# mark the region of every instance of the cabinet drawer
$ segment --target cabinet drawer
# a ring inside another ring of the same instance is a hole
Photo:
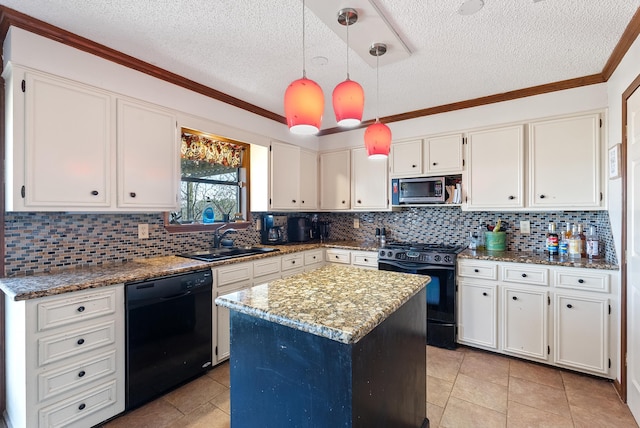
[[[83,427],[92,426],[109,418],[118,412],[116,411],[106,413],[101,411],[116,405],[117,394],[116,387],[116,380],[111,381],[77,395],[73,396],[68,399],[44,408],[39,411],[39,427]]]
[[[261,260],[254,261],[253,274],[254,278],[258,278],[263,276],[276,274],[280,272],[281,268],[281,257],[273,257],[265,259]]]
[[[469,263],[465,262],[459,264],[458,275],[462,277],[469,277],[477,279],[497,280],[497,265],[493,264],[485,264]]]
[[[37,304],[38,331],[41,331],[78,322],[79,321],[90,319],[114,313],[115,309],[116,294],[114,289],[97,292],[71,298],[56,298],[52,300]]]
[[[555,271],[555,286],[559,288],[567,288],[608,293],[610,288],[609,275],[600,273],[579,271],[559,271]]]
[[[347,264],[351,264],[351,255],[350,251],[343,250],[327,249],[326,252],[327,259],[326,257],[327,262]]]
[[[352,264],[358,266],[371,267],[377,269],[378,265],[377,253],[373,252],[351,252],[352,260]]]
[[[80,387],[102,377],[114,374],[116,369],[116,351],[113,350],[96,357],[70,365],[54,371],[48,371],[38,375],[38,394],[41,401],[55,396],[74,388]]]
[[[540,285],[544,286],[548,285],[548,270],[543,268],[539,269],[535,268],[515,266],[502,266],[502,281],[507,282],[535,285]]]
[[[42,337],[38,341],[38,361],[40,366],[89,351],[115,342],[115,321],[108,322],[94,325],[86,328],[68,331],[60,334]]]
[[[218,287],[232,284],[243,281],[251,281],[253,277],[253,263],[243,263],[222,267],[217,269],[217,283]]]
[[[282,257],[282,272],[297,268],[302,268],[304,265],[304,257],[302,253],[298,253],[287,255]]]
[[[304,255],[304,265],[306,266],[321,263],[323,262],[323,254],[324,250],[320,249],[319,250],[315,250],[306,252]]]

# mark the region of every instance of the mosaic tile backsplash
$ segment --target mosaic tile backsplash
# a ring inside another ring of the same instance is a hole
[[[162,214],[82,214],[60,213],[5,213],[5,266],[7,276],[28,275],[65,269],[128,261],[136,258],[172,255],[177,253],[207,250],[213,242],[213,232],[167,233]],[[423,208],[406,208],[397,212],[318,213],[319,220],[331,220],[330,239],[373,241],[376,227],[385,227],[388,240],[468,245],[469,232],[501,220],[507,231],[507,250],[543,252],[548,224],[553,221],[561,228],[567,222],[596,226],[603,255],[608,262],[617,263],[608,212],[604,211],[550,212],[546,213],[486,212],[466,212],[457,207],[427,207]],[[253,227],[228,235],[238,245],[254,245],[260,242],[259,232]],[[138,240],[138,226],[141,222],[149,225],[149,239]],[[527,235],[519,234],[519,220],[530,220],[531,233]],[[360,228],[353,228],[353,218],[359,218]],[[290,217],[301,213],[288,213]]]

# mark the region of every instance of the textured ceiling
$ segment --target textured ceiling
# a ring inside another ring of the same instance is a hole
[[[386,64],[384,56],[380,58],[379,106],[376,102],[376,71],[352,50],[349,54],[350,78],[362,84],[366,95],[364,120],[387,116],[548,83],[600,73],[640,3],[635,0],[485,0],[485,7],[474,15],[464,16],[455,13],[462,0],[373,0],[375,4],[412,53],[405,59]],[[69,0],[0,0],[1,4],[283,116],[283,94],[289,83],[302,76],[302,2],[298,0],[251,1],[247,0],[113,0],[105,1]],[[336,34],[312,12],[309,4],[306,11],[306,75],[324,89],[326,106],[322,129],[336,127],[330,98],[334,87],[346,78],[346,33]],[[378,33],[356,34],[366,21],[376,19],[369,1],[356,0],[360,21],[349,28],[350,41],[358,39],[374,42],[385,42]],[[353,5],[347,1],[323,0],[324,6],[339,10]],[[328,63],[319,66],[313,57],[325,57]],[[394,41],[389,41],[389,50],[402,48]]]

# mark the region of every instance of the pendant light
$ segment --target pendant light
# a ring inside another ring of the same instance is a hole
[[[377,110],[375,123],[368,126],[364,133],[365,145],[368,155],[370,159],[382,159],[387,158],[390,150],[391,140],[391,131],[388,126],[379,121],[379,57],[385,54],[387,50],[386,44],[380,43],[374,43],[369,50],[370,54],[376,56],[376,96]]]
[[[354,81],[350,80],[349,71],[349,26],[353,24],[357,21],[358,17],[357,10],[350,8],[345,8],[338,11],[338,23],[347,27],[347,76],[346,80],[336,86],[333,92],[332,97],[333,108],[338,126],[351,127],[359,125],[361,122],[364,105],[364,92],[360,84]]]
[[[321,87],[314,81],[306,78],[305,45],[305,0],[302,1],[303,9],[302,15],[303,35],[302,43],[303,51],[303,77],[291,83],[286,90],[284,100],[285,114],[290,131],[295,134],[308,135],[314,134],[319,131],[324,110],[324,96]]]

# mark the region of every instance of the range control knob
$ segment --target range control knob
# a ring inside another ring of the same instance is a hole
[[[388,251],[387,254],[388,257],[391,257],[392,256],[392,252],[390,251]]]
[[[434,259],[436,262],[440,262],[441,261],[441,257],[440,255],[436,255],[435,254]]]
[[[451,263],[452,261],[452,259],[450,255],[445,255],[444,257],[444,261],[447,263]]]
[[[381,250],[380,253],[379,253],[381,257],[384,257],[385,253],[385,251],[383,250]]]

